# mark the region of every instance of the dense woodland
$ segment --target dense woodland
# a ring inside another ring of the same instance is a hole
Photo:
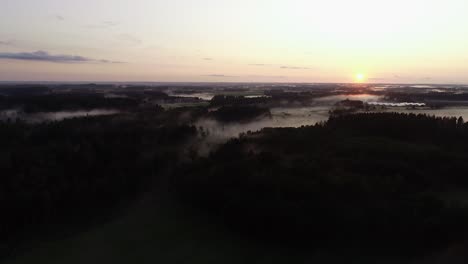
[[[12,97],[0,97],[0,109],[13,109],[17,108],[22,109],[25,113],[46,112],[82,110],[89,110],[98,108],[126,110],[134,108],[140,104],[137,100],[130,98],[106,98],[102,95],[88,94],[77,95],[61,94],[52,94],[50,95],[26,96]]]
[[[7,254],[16,241],[20,241],[44,232],[54,232],[54,226],[64,224],[65,229],[72,229],[76,226],[81,226],[95,215],[99,217],[120,204],[130,200],[150,186],[156,176],[160,174],[175,161],[188,140],[196,135],[196,128],[179,124],[171,119],[179,114],[140,114],[134,115],[123,115],[111,117],[78,118],[59,122],[51,122],[34,125],[21,122],[0,122],[0,172],[0,206],[2,214],[0,221],[0,253]]]
[[[388,113],[358,113],[367,106],[362,102],[347,100],[337,103],[328,121],[314,126],[295,128],[266,128],[257,132],[250,132],[213,147],[207,156],[200,156],[197,147],[210,136],[203,128],[193,126],[200,119],[215,119],[222,125],[249,122],[272,117],[268,107],[292,103],[305,104],[314,98],[339,93],[322,88],[315,91],[285,92],[278,88],[265,91],[268,97],[252,98],[241,96],[216,96],[206,105],[163,109],[158,102],[178,102],[182,99],[148,87],[124,87],[92,86],[93,90],[87,86],[60,87],[71,91],[62,93],[58,88],[25,86],[19,89],[0,87],[0,109],[20,108],[25,112],[45,112],[80,109],[111,108],[122,110],[118,115],[77,118],[62,121],[29,124],[19,119],[0,121],[0,258],[14,253],[15,247],[24,241],[66,230],[91,226],[96,219],[110,215],[112,210],[132,201],[144,192],[166,189],[170,198],[190,210],[194,209],[249,240],[289,247],[322,248],[371,248],[387,254],[421,255],[468,241],[468,124],[461,118],[439,118],[423,115]]]
[[[331,117],[328,122],[311,127],[275,129],[265,129],[261,132],[244,135],[238,139],[233,139],[208,157],[182,167],[172,181],[180,197],[192,206],[197,206],[228,224],[235,230],[257,239],[297,246],[337,247],[364,246],[400,254],[428,252],[467,239],[468,212],[467,208],[468,174],[468,126],[461,119],[435,118],[422,115],[388,114],[358,114]]]
[[[185,99],[169,96],[160,89],[143,86],[121,87],[116,87],[100,85],[79,85],[77,86],[55,86],[51,87],[45,86],[0,86],[0,110],[19,109],[26,113],[66,111],[78,111],[98,109],[111,109],[125,111],[135,111],[146,105],[154,106],[162,102],[175,102]]]
[[[417,92],[410,93],[406,92],[390,92],[385,95],[388,100],[399,102],[422,102],[441,101],[445,101],[466,102],[468,99],[468,94],[464,93],[458,93],[451,91],[443,91],[439,92],[429,92],[425,93]]]

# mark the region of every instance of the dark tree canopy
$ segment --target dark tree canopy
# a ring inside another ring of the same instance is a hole
[[[226,144],[207,158],[201,158],[193,164],[181,168],[174,181],[180,197],[192,206],[197,206],[218,217],[236,230],[258,238],[284,243],[325,245],[344,246],[350,243],[386,249],[414,252],[428,250],[466,239],[468,212],[464,200],[455,198],[450,194],[468,191],[468,128],[466,124],[459,124],[455,118],[436,118],[422,115],[386,114],[358,114],[332,117],[328,122],[311,127],[275,129],[265,129],[261,132],[245,135]]]

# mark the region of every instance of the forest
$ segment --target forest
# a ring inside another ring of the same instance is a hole
[[[466,239],[468,215],[466,196],[453,194],[466,194],[468,189],[467,164],[468,125],[461,119],[451,118],[436,118],[423,115],[383,113],[332,116],[327,122],[308,127],[275,129],[265,129],[259,132],[245,134],[228,142],[210,155],[180,167],[173,180],[178,196],[192,206],[196,206],[224,222],[237,231],[257,239],[298,246],[329,247],[364,246],[400,254],[416,254],[425,253]]]
[[[200,217],[240,239],[244,243],[255,243],[255,248],[300,250],[301,254],[333,251],[370,252],[377,255],[411,259],[425,257],[468,242],[468,229],[468,125],[462,117],[439,117],[423,114],[371,111],[369,105],[359,100],[332,100],[324,111],[329,116],[314,125],[297,125],[293,127],[268,127],[268,124],[294,117],[294,109],[303,114],[302,119],[312,118],[310,112],[319,97],[341,95],[338,89],[302,90],[283,92],[271,87],[254,90],[239,88],[236,95],[220,95],[226,88],[173,87],[174,91],[151,87],[115,87],[93,85],[89,86],[2,88],[0,92],[0,108],[6,109],[14,108],[29,113],[70,110],[117,109],[115,113],[103,116],[86,116],[30,123],[20,117],[0,119],[0,260],[13,259],[24,254],[39,241],[48,241],[62,237],[71,238],[85,231],[114,221],[116,214],[150,194],[154,201],[143,210],[158,214],[162,203],[181,209],[187,222]],[[215,90],[212,100],[199,104],[202,99],[177,97],[184,91],[193,94]],[[265,96],[243,96],[261,91]],[[251,129],[253,124],[266,124],[259,129]],[[237,136],[232,136],[232,128],[239,128]],[[230,243],[227,235],[217,239]],[[144,245],[145,241],[135,241],[135,246]],[[191,224],[177,228],[190,230]]]
[[[155,115],[150,116],[141,113],[136,116],[100,117],[77,118],[63,121],[38,124],[28,124],[21,122],[0,122],[0,170],[2,171],[0,179],[0,206],[2,213],[0,220],[0,253],[7,254],[16,243],[42,233],[54,232],[54,227],[69,223],[68,227],[81,226],[80,222],[94,219],[93,215],[101,216],[114,207],[137,196],[151,185],[157,175],[177,159],[178,153],[187,141],[197,133],[196,127],[176,124],[165,117]],[[168,126],[159,126],[163,122]]]

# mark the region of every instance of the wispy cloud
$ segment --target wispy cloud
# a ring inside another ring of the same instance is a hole
[[[278,76],[272,75],[274,76],[270,75],[249,75],[246,77],[257,78],[269,78],[284,79],[288,78],[287,76],[277,75]]]
[[[203,75],[207,77],[223,78],[227,78],[240,77],[238,76],[233,76],[221,74],[212,74],[208,75]]]
[[[283,66],[279,67],[282,69],[297,70],[306,70],[311,68],[305,67],[289,66]]]
[[[391,76],[395,79],[398,79],[398,81],[416,81],[414,82],[421,81],[431,81],[435,78],[433,78],[429,76],[423,76],[405,75],[393,74],[393,76]]]
[[[53,18],[59,21],[63,21],[66,19],[61,15],[54,15]]]
[[[394,74],[393,77],[394,79],[398,79],[398,81],[408,81],[412,80],[421,79],[420,77],[411,75],[404,75]]]
[[[138,45],[142,44],[142,40],[135,36],[131,34],[121,34],[116,36],[118,40],[126,43],[132,45]]]
[[[38,51],[34,52],[30,52],[10,53],[0,52],[0,59],[24,60],[27,61],[39,61],[59,63],[107,63],[111,64],[118,63],[122,63],[122,62],[106,60],[102,59],[94,59],[81,56],[71,55],[52,55],[47,52],[43,51]]]
[[[208,57],[204,57],[206,58],[203,58],[203,60],[210,61],[214,60],[213,59]]]
[[[0,46],[10,46],[14,45],[14,41],[12,40],[3,40],[5,41],[0,40]]]
[[[372,77],[374,78],[370,78],[367,80],[372,81],[385,81],[388,79],[381,77]]]
[[[102,23],[101,24],[105,26],[112,27],[119,25],[119,23],[115,21],[107,20],[109,21],[102,21]]]
[[[109,20],[107,21],[102,21],[98,23],[94,24],[89,24],[86,26],[87,28],[96,29],[106,29],[115,27],[119,25],[121,23],[114,21]]]
[[[272,64],[254,63],[252,64],[248,64],[249,66],[264,67],[279,67],[280,69],[295,70],[307,70],[312,69],[307,67],[290,66],[284,65]]]

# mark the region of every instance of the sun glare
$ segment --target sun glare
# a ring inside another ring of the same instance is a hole
[[[355,77],[356,81],[357,82],[363,82],[365,79],[365,75],[361,73],[358,73],[358,75],[357,73]]]

